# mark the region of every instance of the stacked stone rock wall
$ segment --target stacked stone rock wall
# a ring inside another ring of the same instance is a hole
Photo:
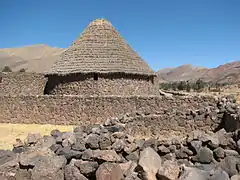
[[[134,75],[118,74],[114,74],[88,74],[78,75],[80,74],[65,76],[49,76],[48,81],[45,92],[48,94],[57,95],[96,95],[100,96],[105,95],[119,95],[123,96],[136,95],[157,95],[157,83],[154,83],[154,77],[151,77],[139,75]],[[94,78],[95,75],[95,80]]]
[[[132,122],[129,122],[129,130],[134,134],[140,132],[144,134],[153,133],[160,133],[164,134],[171,131],[189,132],[195,129],[204,129],[208,130],[217,128],[224,114],[219,112],[217,105],[216,99],[209,97],[192,97],[188,98],[184,97],[177,97],[170,99],[158,96],[150,96],[146,97],[140,96],[130,96],[126,97],[116,96],[94,96],[90,97],[82,96],[50,96],[45,95],[43,96],[0,96],[0,123],[27,123],[50,124],[83,125],[103,122],[105,120],[112,117],[119,117],[127,114],[127,116],[133,117]]]
[[[12,151],[6,150],[0,150],[0,179],[49,180],[77,180],[144,180],[231,180],[236,180],[240,178],[240,129],[230,132],[226,132],[224,128],[214,132],[210,132],[194,131],[183,137],[172,137],[170,136],[166,139],[156,137],[152,138],[137,138],[126,133],[125,128],[129,122],[125,121],[130,117],[121,119],[110,119],[99,125],[91,125],[78,127],[74,128],[73,132],[61,132],[56,129],[51,131],[51,135],[44,135],[43,137],[38,133],[30,133],[24,141],[17,139],[13,146]]]
[[[44,89],[46,83],[46,79],[45,79],[43,74],[32,73],[24,72],[11,72],[9,73],[0,73],[0,95],[12,96],[19,95],[43,95]]]

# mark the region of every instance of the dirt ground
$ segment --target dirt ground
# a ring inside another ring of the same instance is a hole
[[[50,133],[53,129],[57,129],[64,132],[65,131],[72,131],[73,127],[74,126],[66,126],[56,125],[52,125],[46,124],[48,125],[29,124],[8,124],[0,123],[0,149],[12,149],[13,142],[14,144],[17,137],[18,138],[22,140],[24,140],[25,139],[28,133],[39,133],[42,135],[49,135]]]

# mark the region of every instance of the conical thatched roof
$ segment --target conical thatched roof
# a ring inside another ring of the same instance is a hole
[[[89,73],[93,72],[104,73],[111,73],[118,72],[123,73],[136,74],[155,75],[154,71],[143,60],[138,55],[124,40],[112,25],[111,23],[106,20],[102,19],[97,19],[89,24],[88,26],[77,40],[61,55],[60,59],[56,61],[51,70],[48,74],[52,74],[65,75],[73,73]]]

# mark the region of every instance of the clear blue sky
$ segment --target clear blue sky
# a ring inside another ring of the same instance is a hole
[[[91,21],[97,18],[105,18],[111,21],[111,22],[127,41],[150,65],[155,70],[160,68],[176,66],[184,64],[191,64],[199,66],[215,67],[221,64],[236,60],[240,60],[240,0],[100,0],[0,0],[0,48],[11,47],[16,47],[35,44],[47,44],[51,46],[62,47],[66,48],[71,44]]]

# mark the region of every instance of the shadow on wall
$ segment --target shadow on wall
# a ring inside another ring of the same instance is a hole
[[[54,89],[56,87],[60,84],[62,84],[78,81],[85,81],[93,77],[93,74],[88,74],[84,75],[78,74],[71,74],[73,75],[59,76],[55,75],[47,76],[48,79],[44,90],[44,94],[51,94],[51,93]]]
[[[134,74],[116,73],[109,73],[105,74],[93,73],[81,74],[77,73],[79,74],[64,75],[66,76],[50,75],[46,76],[48,79],[44,90],[44,94],[51,94],[51,93],[54,89],[56,87],[60,84],[64,84],[73,82],[84,81],[92,80],[93,81],[97,81],[100,79],[98,78],[112,80],[117,79],[136,80],[140,81],[144,81],[148,82],[150,81],[153,85],[154,83],[154,76],[150,76]]]

